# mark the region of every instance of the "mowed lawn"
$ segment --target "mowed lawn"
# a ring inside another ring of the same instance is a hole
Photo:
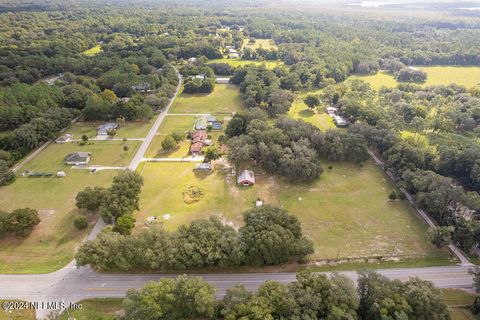
[[[152,125],[154,120],[148,122],[138,121],[132,122],[128,122],[121,126],[117,131],[117,133],[114,138],[144,138],[147,134]],[[73,139],[81,139],[82,135],[86,135],[90,138],[95,138],[97,135],[97,127],[105,122],[76,122],[69,128],[64,132],[71,134]]]
[[[80,240],[85,237],[93,226],[94,216],[87,215],[90,219],[90,226],[87,230],[81,231],[76,230],[73,225],[73,217],[80,212],[75,208],[75,198],[77,193],[88,186],[101,186],[108,187],[118,171],[100,171],[92,174],[87,170],[66,170],[67,176],[63,178],[47,177],[30,178],[20,177],[11,185],[0,187],[0,208],[9,211],[19,208],[30,207],[38,210],[41,221],[34,229],[31,235],[25,238],[9,236],[0,240],[0,273],[45,273],[54,271],[64,266],[73,259],[76,247],[80,244]]]
[[[249,41],[249,39],[245,39],[243,44],[243,48],[249,48],[253,50],[255,50],[258,48],[262,48],[267,50],[272,49],[278,49],[278,48],[273,39],[256,39],[255,43],[254,44],[250,44]]]
[[[61,315],[59,319],[64,320],[72,319],[81,320],[91,320],[95,319],[108,320],[112,320],[117,319],[117,316],[121,314],[123,308],[122,304],[124,299],[118,298],[94,298],[90,299],[86,299],[77,303],[82,305],[82,310],[70,310],[69,315],[65,312]]]
[[[213,59],[208,61],[206,65],[213,63],[225,63],[230,65],[233,67],[241,67],[252,64],[256,65],[260,65],[265,64],[266,68],[269,69],[273,69],[276,67],[281,66],[283,65],[283,61],[279,60],[271,60],[273,61],[267,60],[263,61],[257,60],[252,60],[234,59],[224,58],[220,58],[218,59]]]
[[[240,96],[239,87],[227,84],[216,84],[212,93],[208,94],[189,94],[183,93],[176,98],[170,111],[170,113],[199,113],[222,114],[230,114],[233,112],[239,112],[243,110],[243,103]]]
[[[64,144],[51,144],[34,159],[30,162],[24,165],[19,171],[20,173],[27,169],[29,170],[55,173],[62,170],[68,169],[72,166],[64,164],[64,160],[67,155],[74,152],[90,152],[92,155],[88,166],[124,166],[128,165],[131,159],[140,145],[141,141],[90,141],[83,146],[76,142],[72,142]],[[124,145],[129,147],[129,151],[124,151]]]
[[[406,256],[411,255],[418,256],[447,255],[445,251],[435,249],[430,243],[426,236],[427,227],[415,214],[413,210],[406,201],[389,201],[388,196],[394,188],[385,175],[370,159],[363,166],[347,163],[338,162],[334,163],[323,162],[324,172],[318,180],[311,184],[305,185],[293,185],[282,183],[279,196],[281,205],[300,219],[305,233],[314,241],[315,249],[314,259],[324,259],[373,256]],[[328,165],[333,167],[330,171]]]
[[[144,186],[142,190],[140,201],[140,210],[135,216],[137,220],[137,229],[141,229],[149,216],[156,216],[164,225],[166,229],[173,230],[196,219],[205,218],[209,216],[216,216],[226,223],[239,227],[242,223],[242,212],[254,207],[255,200],[259,197],[269,199],[271,190],[265,183],[260,183],[251,188],[240,188],[236,186],[236,177],[229,177],[217,170],[209,174],[194,172],[195,164],[189,163],[143,163],[138,170],[144,178]],[[189,204],[185,203],[183,192],[191,186],[201,188],[204,193],[203,197],[197,202]],[[259,182],[263,179],[258,177]],[[164,220],[164,216],[169,218]]]
[[[330,129],[336,128],[332,118],[325,112],[325,108],[322,104],[317,108],[313,110],[308,107],[303,101],[307,94],[308,93],[304,93],[299,95],[295,100],[292,105],[288,113],[289,116],[295,119],[300,119],[306,122],[310,123],[314,125],[323,131]],[[312,94],[319,94],[319,92],[312,92]]]
[[[441,289],[445,303],[449,306],[449,312],[452,320],[474,320],[479,318],[475,317],[470,311],[468,307],[470,305],[474,302],[475,294],[467,292],[463,290],[457,289]]]
[[[166,136],[175,132],[182,133],[192,130],[195,120],[195,116],[178,116],[170,115],[165,118],[160,127],[156,135],[152,141],[146,153],[146,157],[150,158],[161,157],[175,157],[175,158],[187,156],[190,146],[190,142],[186,140],[181,142],[178,149],[173,152],[166,153],[162,149],[161,143]]]
[[[19,169],[18,174],[28,170],[35,172],[51,173],[55,175],[56,171],[65,171],[67,176],[63,178],[51,177],[26,177],[18,176],[15,182],[11,185],[0,187],[0,208],[7,211],[11,211],[17,208],[31,207],[39,211],[41,222],[34,229],[31,235],[24,239],[10,236],[0,240],[0,273],[42,273],[51,272],[64,266],[74,257],[75,249],[79,244],[81,239],[86,236],[93,225],[95,217],[90,215],[86,216],[90,219],[90,228],[83,231],[77,231],[73,225],[73,217],[80,212],[75,208],[75,198],[78,192],[89,186],[101,186],[108,187],[118,171],[114,170],[108,170],[91,173],[87,170],[71,169],[71,166],[64,164],[64,157],[74,151],[87,151],[92,153],[92,159],[88,165],[127,166],[141,141],[129,141],[125,143],[131,148],[127,151],[123,151],[124,141],[91,141],[91,145],[81,146],[75,143],[59,144],[51,144],[30,162]]]
[[[436,66],[427,67],[422,66],[417,68],[419,68],[427,73],[427,79],[425,83],[422,83],[423,86],[438,85],[447,85],[453,83],[464,86],[468,88],[473,87],[480,84],[480,67]],[[378,72],[377,74],[371,75],[352,75],[345,81],[350,81],[354,79],[359,79],[369,83],[372,88],[376,90],[380,89],[383,86],[390,88],[396,87],[398,83],[392,75],[384,72]]]

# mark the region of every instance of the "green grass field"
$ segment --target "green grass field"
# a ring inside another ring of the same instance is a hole
[[[279,60],[271,61],[249,60],[237,59],[221,58],[219,59],[213,59],[208,61],[206,65],[213,63],[226,63],[232,66],[233,67],[242,67],[246,65],[252,64],[259,65],[265,64],[266,68],[271,69],[272,69],[278,66],[282,66],[283,62]]]
[[[112,320],[117,319],[117,316],[122,312],[122,307],[123,299],[119,298],[95,298],[93,299],[86,299],[79,302],[82,306],[82,310],[70,310],[69,313],[71,318],[70,319],[66,313],[62,314],[59,319],[62,320],[74,319],[79,320]]]
[[[254,202],[258,196],[266,192],[260,184],[252,188],[238,188],[235,183],[235,177],[231,178],[231,182],[227,182],[225,175],[216,170],[209,174],[199,174],[194,172],[195,164],[187,163],[143,163],[139,169],[145,181],[140,200],[140,212],[136,214],[137,222],[137,228],[143,227],[147,217],[156,215],[168,230],[174,230],[181,225],[186,224],[195,219],[203,218],[214,215],[227,222],[237,226],[242,222],[242,212],[254,206]],[[183,193],[190,185],[204,189],[204,197],[195,203],[189,204],[184,202]],[[163,219],[163,215],[170,215],[169,219]]]
[[[249,41],[249,39],[245,39],[243,44],[243,48],[249,48],[253,50],[256,50],[257,48],[261,48],[269,50],[270,49],[278,49],[277,45],[275,43],[272,39],[256,39],[255,43],[254,44],[250,44]]]
[[[426,236],[427,226],[416,216],[414,211],[406,201],[390,201],[387,196],[394,188],[382,171],[371,161],[367,161],[363,166],[342,162],[330,163],[324,161],[323,166],[325,170],[320,179],[309,185],[297,185],[281,184],[279,199],[282,206],[301,219],[305,233],[315,242],[315,253],[313,258],[320,259],[329,259],[338,257],[375,256],[407,256],[412,255],[421,257],[434,255],[439,256],[447,255],[446,251],[435,249],[430,243]],[[329,170],[327,165],[331,165],[333,169]]]
[[[454,83],[465,86],[469,88],[480,84],[480,67],[435,66],[427,67],[418,67],[427,73],[427,81],[421,85],[427,86],[434,85],[447,85],[451,83]],[[380,89],[383,86],[391,88],[396,86],[398,83],[392,75],[382,72],[380,72],[374,75],[356,75],[350,76],[346,81],[350,81],[354,79],[359,79],[369,83],[372,88],[376,90]]]
[[[0,309],[0,320],[35,320],[36,318],[35,310],[31,309],[15,310],[5,311],[4,309]],[[17,300],[0,300],[0,304],[4,302],[5,301],[19,301]]]
[[[101,46],[102,45],[98,44],[93,47],[83,52],[82,54],[86,56],[94,56],[101,52],[102,52]]]
[[[42,273],[51,272],[64,266],[73,258],[76,248],[92,227],[95,220],[95,216],[88,216],[90,223],[90,228],[82,231],[77,231],[72,224],[73,217],[80,212],[75,207],[75,195],[88,186],[109,186],[113,178],[118,172],[114,170],[100,171],[93,174],[86,170],[71,169],[71,166],[64,164],[64,159],[67,154],[76,151],[88,151],[92,153],[92,159],[89,165],[99,165],[126,166],[140,144],[140,141],[128,141],[129,151],[123,151],[124,141],[96,141],[91,145],[81,146],[75,143],[59,144],[51,144],[35,158],[20,169],[19,174],[28,169],[35,172],[54,173],[61,171],[66,171],[66,177],[62,178],[50,177],[26,177],[18,176],[15,182],[11,185],[0,187],[0,208],[9,211],[19,208],[30,207],[38,210],[41,220],[40,224],[35,227],[31,235],[26,238],[21,238],[10,236],[0,240],[0,273]]]
[[[229,115],[233,112],[239,112],[243,110],[243,103],[240,96],[239,88],[235,86],[226,84],[216,84],[212,93],[208,94],[190,94],[182,93],[176,98],[172,107],[169,113],[199,113],[222,114]]]
[[[444,300],[449,307],[450,317],[451,315],[451,320],[475,320],[480,318],[473,315],[467,307],[472,304],[475,298],[474,294],[458,289],[441,289],[444,297]]]
[[[311,110],[303,101],[307,93],[299,95],[295,100],[292,105],[288,113],[289,116],[295,119],[301,119],[306,122],[310,123],[314,125],[323,131],[330,129],[336,128],[332,118],[324,111],[324,107],[320,106],[315,110]],[[320,92],[312,92],[312,94],[317,94]]]
[[[87,230],[79,231],[75,229],[72,223],[73,217],[80,212],[75,207],[75,195],[88,186],[109,186],[117,171],[102,171],[92,174],[87,170],[67,170],[67,176],[63,178],[45,177],[34,178],[20,177],[12,184],[0,188],[0,208],[8,211],[24,207],[30,207],[38,210],[41,221],[27,238],[21,238],[10,236],[0,239],[0,273],[45,273],[54,271],[64,266],[74,258],[75,249],[79,244],[81,239],[87,235],[94,222],[94,217],[90,215],[90,226]]]
[[[146,136],[154,121],[152,120],[148,122],[137,121],[135,122],[128,122],[121,126],[117,131],[115,138],[142,138]],[[104,122],[76,122],[69,128],[64,132],[71,134],[73,139],[81,139],[82,135],[86,135],[90,138],[96,137],[97,133],[97,127]]]
[[[292,185],[277,178],[259,175],[257,170],[257,184],[252,188],[239,188],[223,174],[215,172],[207,176],[197,175],[193,172],[194,164],[177,163],[173,164],[146,163],[139,170],[145,178],[145,185],[141,197],[141,209],[137,216],[137,228],[142,228],[147,216],[158,216],[168,230],[172,230],[195,219],[215,215],[236,226],[242,225],[241,213],[252,206],[255,199],[259,197],[270,203],[282,206],[298,217],[302,223],[305,234],[313,240],[316,249],[312,259],[351,258],[355,257],[386,256],[425,258],[448,258],[448,252],[434,248],[426,237],[426,227],[406,201],[389,201],[388,195],[394,188],[380,169],[371,162],[367,162],[364,166],[342,163],[334,163],[332,171],[326,168],[328,163],[324,164],[326,171],[320,179],[309,185]],[[196,186],[204,189],[205,195],[198,203],[186,204],[183,200],[183,191],[190,186]],[[169,219],[163,219],[163,215],[169,215]],[[175,180],[170,179],[175,171]]]
[[[128,165],[130,160],[133,156],[141,143],[141,141],[91,141],[83,146],[75,142],[63,144],[52,144],[45,149],[40,155],[22,167],[19,172],[27,169],[36,171],[49,172],[56,172],[62,170],[68,169],[72,166],[64,164],[65,157],[70,153],[80,151],[89,152],[93,155],[88,165],[91,166],[97,165],[110,166],[124,166]],[[130,146],[128,151],[123,150],[124,145]]]

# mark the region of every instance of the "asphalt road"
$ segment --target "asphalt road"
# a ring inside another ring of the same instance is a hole
[[[42,275],[0,275],[0,299],[18,299],[35,302],[65,301],[66,303],[77,302],[83,299],[99,297],[124,297],[128,289],[141,288],[145,283],[163,278],[169,278],[176,277],[176,274],[102,274],[94,272],[88,267],[76,268],[73,261],[68,266],[56,272]],[[385,269],[377,270],[382,274],[392,279],[407,280],[414,275],[422,279],[431,281],[439,288],[459,288],[472,289],[472,276],[468,274],[469,267],[463,266],[448,266],[444,267]],[[295,280],[295,273],[222,273],[218,274],[197,274],[206,281],[216,286],[217,290],[217,297],[222,297],[227,289],[241,282],[249,291],[254,291],[263,283],[268,280],[273,280],[285,283]],[[354,270],[353,271],[341,272],[356,282],[357,274]],[[37,310],[37,315],[40,319],[46,316],[50,311],[45,309]]]
[[[166,107],[161,111],[141,145],[137,151],[130,164],[127,168],[131,170],[135,170],[138,166],[143,160],[145,154],[151,142],[155,136],[161,124],[165,118],[169,110],[173,103],[174,99],[179,92],[182,85],[182,77],[176,69],[179,78],[179,82],[176,88],[175,94]]]

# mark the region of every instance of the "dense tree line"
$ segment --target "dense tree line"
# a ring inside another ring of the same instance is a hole
[[[253,108],[245,114],[235,115],[226,128],[226,133],[230,138],[228,142],[228,157],[233,163],[239,164],[245,161],[253,161],[267,172],[280,175],[291,181],[304,182],[312,181],[320,176],[323,170],[320,164],[321,157],[331,160],[338,160],[359,162],[368,160],[367,143],[363,136],[355,133],[331,130],[324,133],[314,126],[300,120],[294,120],[287,117],[283,117],[276,120],[273,126],[266,120],[266,114],[261,109]]]
[[[101,270],[120,270],[124,271],[140,269],[151,270],[171,270],[216,267],[230,267],[246,265],[262,266],[267,265],[274,265],[295,260],[301,260],[313,252],[313,243],[303,236],[300,224],[297,218],[288,214],[285,210],[270,206],[257,207],[244,213],[244,225],[238,231],[231,227],[222,223],[218,218],[212,217],[208,219],[195,220],[187,226],[181,226],[176,232],[167,232],[159,225],[153,224],[146,230],[134,235],[123,235],[106,229],[100,233],[96,239],[83,244],[77,253],[76,260],[78,265],[89,265]]]
[[[231,320],[240,319],[263,320],[300,319],[345,319],[374,320],[433,319],[446,320],[450,319],[447,307],[439,289],[435,288],[431,282],[413,278],[403,283],[397,280],[392,281],[374,272],[364,272],[359,275],[357,289],[352,281],[345,276],[336,274],[329,276],[304,271],[297,273],[296,280],[289,284],[272,281],[267,281],[254,293],[247,291],[242,284],[229,288],[221,300],[214,299],[215,287],[196,277],[179,276],[175,279],[162,279],[157,282],[148,283],[144,288],[137,290],[129,290],[123,304],[125,311],[124,319],[166,319],[170,320],[181,319],[202,319]]]

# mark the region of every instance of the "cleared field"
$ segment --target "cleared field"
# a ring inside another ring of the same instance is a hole
[[[147,122],[130,122],[126,123],[120,127],[117,131],[115,138],[142,138],[146,136],[149,130],[153,123],[153,120]],[[104,122],[76,122],[69,128],[64,132],[71,134],[73,139],[81,139],[82,135],[86,135],[90,138],[96,137],[97,133],[97,127]]]
[[[256,39],[255,43],[254,44],[250,44],[249,41],[249,39],[245,39],[243,44],[243,48],[249,48],[253,50],[255,50],[258,48],[262,48],[267,50],[272,49],[279,49],[273,40],[274,39]]]
[[[425,85],[443,85],[447,84],[454,83],[465,86],[469,88],[480,84],[480,67],[468,67],[446,66],[432,66],[430,67],[421,67],[419,68],[427,73],[427,80]]]
[[[324,112],[324,108],[322,104],[315,110],[310,109],[303,101],[308,93],[305,93],[298,96],[293,103],[288,113],[289,116],[295,119],[300,119],[306,122],[310,123],[314,125],[323,131],[330,129],[336,128],[332,118],[328,114]],[[318,94],[318,92],[312,92],[312,94]]]
[[[377,90],[384,86],[384,87],[391,88],[395,87],[399,84],[398,83],[392,75],[384,72],[379,72],[373,75],[353,75],[349,77],[346,81],[348,82],[352,80],[362,80],[366,82],[370,85],[372,89]]]
[[[346,163],[330,163],[323,161],[325,171],[320,179],[309,185],[299,185],[281,184],[279,198],[282,206],[301,219],[305,233],[315,242],[315,253],[313,258],[320,259],[329,259],[338,257],[393,256],[416,256],[447,255],[446,251],[435,249],[430,243],[426,236],[426,226],[415,214],[413,210],[406,201],[389,201],[388,195],[394,188],[383,173],[372,161],[368,161],[362,166]],[[331,165],[333,169],[329,170],[327,165]]]
[[[58,171],[65,171],[67,176],[63,178],[49,177],[25,177],[19,176],[13,184],[6,186],[0,187],[0,208],[9,211],[19,208],[30,207],[38,210],[41,220],[40,224],[35,227],[31,235],[26,238],[21,238],[10,236],[0,240],[0,273],[42,273],[51,272],[64,266],[72,259],[81,239],[86,236],[93,225],[95,216],[88,216],[91,227],[87,230],[79,231],[75,229],[72,222],[74,215],[80,213],[75,207],[75,198],[77,193],[88,186],[109,186],[117,171],[112,170],[100,171],[93,174],[86,170],[71,169],[71,166],[64,164],[64,159],[67,154],[76,151],[88,151],[92,153],[92,159],[89,165],[126,166],[141,143],[137,141],[128,141],[129,151],[123,151],[124,141],[94,141],[92,145],[80,146],[76,143],[62,144],[51,144],[34,159],[19,170],[19,174],[28,169],[34,171],[54,174]]]
[[[64,320],[72,319],[81,320],[91,320],[95,319],[102,320],[115,320],[122,310],[123,299],[119,298],[96,298],[94,299],[89,299],[83,300],[78,303],[82,305],[82,310],[69,310],[70,319],[66,313],[61,315],[59,319]]]
[[[443,293],[445,303],[449,306],[449,312],[452,320],[474,320],[479,318],[475,317],[470,311],[467,306],[471,305],[475,299],[475,295],[471,293],[462,290],[456,289],[442,289],[442,295]]]
[[[394,188],[386,179],[382,171],[371,162],[367,162],[364,166],[342,163],[334,163],[332,170],[327,169],[328,163],[324,163],[325,172],[320,179],[310,185],[293,185],[276,178],[256,174],[257,184],[251,188],[240,188],[235,185],[234,177],[229,177],[217,171],[207,175],[197,175],[193,170],[195,164],[177,163],[146,163],[139,170],[146,181],[141,197],[140,211],[137,215],[137,228],[142,228],[148,216],[156,216],[170,230],[196,219],[214,215],[235,226],[239,226],[243,223],[241,213],[253,206],[255,200],[259,197],[268,203],[282,206],[298,217],[302,223],[305,232],[314,242],[316,251],[312,259],[325,259],[379,256],[388,256],[416,258],[448,257],[447,251],[435,249],[426,237],[426,227],[413,211],[406,201],[389,201],[388,195]],[[184,202],[183,193],[190,186],[198,187],[204,190],[204,196],[197,203],[189,204]]]
[[[222,114],[227,114],[229,115],[233,112],[239,112],[243,110],[243,104],[238,87],[226,84],[216,84],[212,93],[208,94],[190,94],[182,93],[176,98],[172,107],[169,113],[199,113]]]
[[[240,188],[236,186],[235,177],[228,178],[222,173],[216,170],[209,174],[194,172],[195,164],[187,163],[143,163],[138,170],[145,179],[140,201],[140,211],[136,214],[137,224],[137,229],[143,227],[148,216],[156,216],[168,230],[174,230],[181,225],[186,224],[195,219],[203,218],[214,215],[234,226],[239,226],[242,222],[241,213],[254,206],[255,200],[259,197],[266,199],[270,198],[270,189],[262,182],[251,188]],[[191,186],[201,188],[205,194],[198,202],[187,204],[184,200],[184,191]],[[258,177],[259,182],[263,179]]]
[[[36,171],[49,172],[56,172],[62,170],[68,169],[72,166],[64,164],[65,157],[70,153],[79,151],[92,153],[92,157],[88,165],[117,166],[126,166],[135,153],[142,141],[90,141],[86,145],[82,146],[75,142],[63,144],[51,144],[37,157],[20,169],[19,173],[27,169]],[[124,145],[129,147],[128,151],[123,150]]]
[[[0,273],[45,273],[54,271],[66,265],[73,257],[81,239],[87,235],[94,223],[94,217],[90,215],[90,226],[87,230],[79,231],[75,229],[72,222],[75,215],[79,213],[75,206],[75,195],[88,186],[109,186],[117,171],[102,171],[92,174],[87,170],[66,170],[67,176],[63,178],[43,177],[35,178],[19,177],[12,185],[0,187],[0,208],[8,211],[24,207],[30,207],[38,210],[41,220],[40,224],[35,227],[31,235],[24,239],[10,236],[0,240]]]
[[[86,56],[94,56],[102,51],[101,46],[102,45],[98,44],[93,47],[83,52],[82,54]]]
[[[422,84],[423,86],[436,85],[447,85],[453,83],[465,86],[469,88],[480,84],[480,67],[435,66],[427,67],[417,67],[427,73],[427,78],[426,82]],[[355,79],[359,79],[369,83],[373,89],[377,90],[383,86],[391,88],[396,86],[398,83],[393,76],[384,72],[379,72],[374,75],[355,75],[351,76],[346,80],[349,81]]]
[[[239,59],[220,58],[222,59],[213,59],[208,61],[207,64],[214,63],[226,63],[232,66],[233,67],[240,67],[251,64],[260,65],[265,64],[266,68],[271,69],[283,65],[283,62],[279,60],[271,61],[248,60]]]
[[[35,310],[31,309],[15,310],[9,310],[12,312],[8,312],[2,309],[0,311],[0,320],[35,320]],[[19,301],[17,300],[0,300],[0,304],[6,301]]]
[[[162,149],[161,143],[166,136],[174,132],[184,132],[192,129],[194,124],[195,118],[194,116],[167,116],[162,123],[158,130],[157,134],[152,141],[146,153],[146,157],[182,157],[188,154],[189,147],[190,145],[189,141],[184,141],[180,143],[180,148],[173,152],[167,153],[163,152]]]

